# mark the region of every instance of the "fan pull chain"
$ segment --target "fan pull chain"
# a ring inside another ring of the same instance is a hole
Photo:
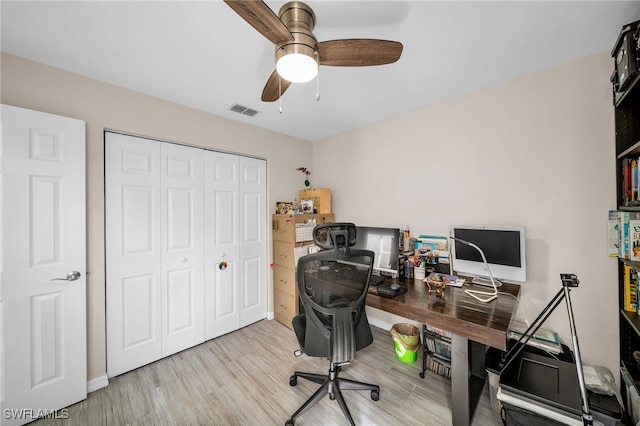
[[[318,71],[316,77],[316,86],[317,84],[316,91],[316,101],[318,101],[320,100],[319,89],[319,79],[320,75],[319,70],[319,66],[318,53],[317,51],[313,53],[316,57],[316,61],[318,69]]]
[[[281,78],[282,77],[278,76],[279,88],[279,99],[278,97],[279,105],[279,112],[281,115],[283,111],[282,108],[282,97],[281,82]]]

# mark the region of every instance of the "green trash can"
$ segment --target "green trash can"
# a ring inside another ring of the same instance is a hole
[[[420,346],[420,330],[414,325],[406,323],[397,323],[391,328],[390,333],[394,341],[396,357],[399,361],[409,364],[414,363],[417,359],[417,353]]]

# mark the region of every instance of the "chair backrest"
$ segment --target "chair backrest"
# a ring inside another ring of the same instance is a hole
[[[304,350],[310,356],[330,357],[334,363],[345,363],[354,358],[356,351],[370,344],[373,338],[365,313],[365,301],[374,264],[374,251],[349,248],[355,244],[355,225],[348,223],[335,223],[320,225],[314,229],[314,239],[322,247],[327,247],[330,243],[333,248],[302,257],[298,260],[297,281],[300,298],[307,317]]]

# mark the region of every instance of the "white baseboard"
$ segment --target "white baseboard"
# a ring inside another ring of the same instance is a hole
[[[87,382],[87,392],[90,393],[105,387],[109,385],[108,378],[108,377],[105,373],[105,375],[98,377]]]
[[[375,326],[387,331],[391,329],[392,325],[392,324],[389,323],[373,316],[369,316],[369,314],[367,314],[367,318],[370,324],[371,325]]]
[[[275,318],[274,312],[272,310],[271,312],[267,312],[267,319],[272,320]]]

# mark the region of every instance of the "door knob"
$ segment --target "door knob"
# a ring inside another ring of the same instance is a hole
[[[79,279],[81,275],[81,273],[77,271],[72,271],[67,274],[66,278],[54,278],[49,281],[59,280],[70,281],[74,281]]]

